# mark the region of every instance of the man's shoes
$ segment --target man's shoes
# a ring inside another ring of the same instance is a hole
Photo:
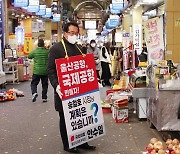
[[[83,144],[77,147],[79,148],[89,150],[95,150],[96,148],[97,147],[86,144]]]
[[[42,99],[43,103],[46,103],[47,101],[47,99]]]
[[[36,94],[35,92],[32,96],[32,102],[35,102],[38,96],[37,92]]]
[[[80,153],[80,151],[76,148],[68,149],[70,148],[64,148],[64,150],[70,153]]]

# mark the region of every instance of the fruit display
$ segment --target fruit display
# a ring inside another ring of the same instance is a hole
[[[166,144],[166,146],[164,146],[162,142],[157,140],[156,138],[152,138],[146,148],[147,152],[147,154],[180,154],[180,143],[178,139],[167,139]]]

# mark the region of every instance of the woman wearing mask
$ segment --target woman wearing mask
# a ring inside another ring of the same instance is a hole
[[[111,84],[109,80],[110,80],[111,76],[111,70],[110,72],[111,62],[109,53],[107,49],[108,47],[108,43],[106,43],[104,47],[103,45],[101,48],[100,58],[102,70],[101,81],[102,79],[102,84],[105,86],[111,86]]]
[[[87,53],[91,53],[94,54],[94,58],[96,66],[96,70],[98,79],[98,82],[100,80],[100,76],[99,73],[101,66],[99,52],[99,50],[96,45],[96,41],[95,40],[91,40],[90,43],[90,45],[87,50]]]

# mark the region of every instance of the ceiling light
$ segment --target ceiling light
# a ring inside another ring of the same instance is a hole
[[[157,3],[157,0],[142,0],[142,3],[150,4]]]

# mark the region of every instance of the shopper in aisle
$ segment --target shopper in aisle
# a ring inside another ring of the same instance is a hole
[[[31,84],[32,98],[32,102],[35,102],[38,96],[37,89],[37,85],[38,85],[40,80],[41,80],[42,86],[42,100],[43,102],[47,102],[47,98],[48,84],[47,67],[48,52],[49,51],[44,48],[44,41],[43,39],[39,39],[38,41],[38,45],[37,49],[33,50],[28,56],[29,59],[33,59],[34,61],[34,66],[32,79]]]
[[[90,45],[87,50],[87,53],[91,53],[94,54],[94,58],[96,66],[96,70],[98,79],[99,82],[100,80],[100,73],[99,75],[101,67],[100,58],[100,54],[99,56],[100,52],[100,49],[97,47],[96,42],[95,40],[91,40],[90,43]]]
[[[87,143],[86,143],[74,148],[69,148],[68,140],[66,126],[64,116],[63,108],[62,103],[62,99],[61,101],[62,95],[61,90],[59,85],[58,80],[56,68],[55,60],[60,58],[64,58],[67,54],[69,57],[72,56],[81,55],[82,53],[81,48],[75,44],[78,38],[79,32],[79,28],[77,23],[70,22],[65,25],[64,26],[63,30],[64,32],[62,41],[57,43],[51,47],[49,52],[47,69],[48,75],[50,82],[54,89],[55,109],[59,112],[60,122],[59,121],[60,132],[64,148],[64,150],[69,152],[72,153],[79,153],[79,149],[77,148],[81,148],[91,150],[93,150],[97,147],[91,146]]]
[[[100,58],[102,70],[101,81],[102,79],[102,84],[105,86],[111,86],[111,84],[109,80],[110,80],[111,76],[110,68],[111,62],[109,53],[106,47],[107,45],[108,44],[104,45],[106,46],[102,45],[100,54]]]

